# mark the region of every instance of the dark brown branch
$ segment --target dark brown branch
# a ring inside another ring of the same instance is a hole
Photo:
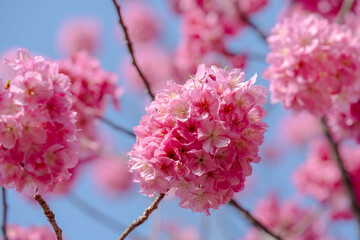
[[[147,209],[145,209],[144,213],[137,219],[132,222],[129,226],[121,235],[118,239],[118,240],[122,240],[126,238],[127,235],[131,233],[134,229],[144,223],[149,217],[152,212],[156,209],[157,209],[158,205],[165,195],[165,193],[161,193]]]
[[[112,128],[118,131],[128,135],[128,136],[135,137],[136,137],[135,133],[121,126],[116,124],[110,120],[103,117],[98,117],[99,121],[100,120]]]
[[[342,181],[346,188],[349,196],[351,200],[351,203],[353,211],[357,219],[359,224],[360,224],[360,210],[356,196],[348,173],[345,169],[341,156],[340,156],[338,144],[339,143],[335,142],[330,133],[329,128],[324,118],[321,119],[324,133],[329,142],[335,157],[336,162],[338,166],[340,169],[342,177]]]
[[[239,210],[252,224],[255,227],[265,232],[275,238],[275,239],[282,240],[282,238],[278,235],[274,233],[269,229],[261,223],[255,218],[251,215],[251,213],[246,210],[235,201],[236,200],[231,199],[228,203],[232,206]]]
[[[248,16],[243,13],[240,12],[239,14],[242,21],[243,21],[257,33],[266,43],[267,41],[267,36],[268,38],[267,34],[266,34],[253,22],[251,20]]]
[[[351,9],[355,1],[356,0],[343,0],[342,3],[342,5],[336,17],[335,16],[335,21],[339,23],[339,24],[343,24],[344,20],[344,19],[346,15]]]
[[[112,0],[117,12],[119,19],[119,23],[120,25],[123,30],[126,43],[128,50],[129,54],[130,53],[132,61],[132,63],[136,69],[140,77],[145,85],[148,92],[153,101],[155,98],[155,96],[152,91],[149,83],[140,69],[140,68],[138,65],[134,54],[133,45],[131,41],[128,33],[127,28],[123,20],[121,13],[120,6],[117,2],[116,0]]]
[[[2,227],[1,227],[4,240],[8,240],[7,233],[7,208],[6,195],[6,191],[4,187],[2,187],[2,200],[3,210],[2,223]]]
[[[34,198],[39,204],[43,210],[44,215],[45,215],[52,226],[57,238],[57,240],[62,240],[62,232],[61,228],[57,225],[57,223],[55,219],[55,215],[51,209],[50,209],[48,204],[47,203],[42,197],[41,195],[37,194],[34,197]]]

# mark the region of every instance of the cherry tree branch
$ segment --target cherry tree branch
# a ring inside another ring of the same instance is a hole
[[[7,233],[7,208],[6,195],[6,191],[4,187],[2,187],[2,202],[3,208],[2,223],[2,227],[1,227],[4,240],[8,240]]]
[[[344,22],[345,15],[350,11],[355,1],[356,0],[343,0],[342,3],[341,7],[338,13],[335,18],[335,21],[341,24]]]
[[[250,212],[246,210],[241,206],[233,199],[231,199],[228,203],[232,206],[236,208],[238,210],[251,222],[253,226],[265,232],[270,235],[274,238],[278,240],[282,240],[282,238],[278,235],[274,233],[269,229],[252,216]]]
[[[157,209],[160,202],[165,196],[165,193],[161,193],[148,208],[146,208],[143,214],[137,219],[132,222],[129,226],[121,235],[118,239],[118,240],[122,240],[125,239],[128,234],[129,234],[136,228],[145,222],[149,217],[152,212],[156,209]]]
[[[239,15],[241,20],[243,21],[257,33],[267,44],[267,34],[264,33],[262,29],[255,24],[247,15],[239,11]]]
[[[148,93],[152,99],[153,101],[155,98],[155,96],[152,91],[149,83],[140,69],[140,68],[136,60],[134,53],[133,44],[130,39],[130,37],[128,33],[127,28],[123,20],[121,13],[120,6],[117,2],[116,0],[112,0],[113,3],[116,9],[119,19],[119,23],[124,33],[124,35],[129,54],[131,55],[132,63],[136,69],[139,75],[146,87]]]
[[[57,240],[62,240],[62,232],[61,228],[57,225],[57,223],[55,219],[55,215],[47,203],[42,197],[40,194],[36,194],[34,197],[34,198],[39,204],[43,210],[43,212],[46,217],[52,226],[57,238]]]
[[[103,117],[98,116],[100,117],[97,118],[112,128],[118,131],[128,135],[128,136],[132,137],[136,137],[135,133],[129,130],[124,127],[120,126],[121,125],[116,124],[110,120]]]
[[[322,118],[321,121],[323,128],[324,133],[329,142],[335,157],[336,162],[341,171],[342,181],[346,188],[349,196],[351,200],[351,203],[353,211],[360,225],[360,207],[359,207],[355,192],[353,187],[348,173],[345,169],[342,158],[341,157],[339,151],[338,143],[334,141],[330,133],[329,128],[324,118]]]

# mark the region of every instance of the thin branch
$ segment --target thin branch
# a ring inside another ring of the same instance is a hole
[[[119,228],[126,228],[126,226],[115,219],[105,214],[101,211],[92,206],[80,197],[74,193],[72,193],[68,198],[69,201],[72,205],[97,222],[108,228],[118,234]],[[146,238],[141,236],[141,238],[145,239]]]
[[[351,182],[348,172],[346,171],[341,157],[339,151],[338,143],[334,141],[330,133],[329,128],[324,118],[321,119],[324,133],[326,136],[329,142],[333,152],[335,156],[335,159],[337,164],[340,169],[342,177],[342,181],[346,188],[349,196],[350,196],[352,208],[355,215],[356,215],[359,225],[360,223],[360,210],[354,189]]]
[[[135,137],[136,137],[135,133],[121,126],[116,124],[110,120],[103,117],[98,117],[99,121],[100,120],[112,128],[118,131],[128,135],[128,136]]]
[[[57,223],[55,219],[55,215],[47,203],[42,197],[40,194],[36,194],[34,197],[34,198],[39,204],[43,210],[44,215],[45,215],[52,226],[57,238],[57,240],[62,240],[62,232],[61,228],[57,225]]]
[[[117,2],[116,0],[112,0],[117,12],[119,19],[119,23],[121,27],[123,30],[125,39],[129,54],[131,55],[132,63],[136,69],[140,77],[145,85],[148,92],[153,101],[155,98],[155,96],[152,91],[149,83],[140,69],[140,68],[137,63],[134,53],[133,44],[130,39],[130,37],[128,33],[127,28],[123,20],[121,13],[120,6]]]
[[[2,200],[3,210],[2,223],[2,227],[1,227],[4,240],[8,240],[7,233],[7,208],[6,195],[6,191],[4,187],[2,187]]]
[[[267,36],[268,38],[267,34],[264,33],[263,30],[262,30],[253,22],[252,21],[247,15],[241,12],[239,12],[239,15],[242,21],[243,21],[257,33],[267,44]]]
[[[339,23],[339,24],[343,24],[345,16],[351,9],[355,1],[356,0],[343,0],[342,3],[341,7],[338,13],[335,18],[335,21]]]
[[[149,217],[152,212],[156,209],[157,209],[158,205],[165,195],[165,193],[161,193],[147,209],[145,209],[144,213],[137,219],[132,222],[129,226],[121,235],[118,239],[118,240],[122,240],[125,239],[128,234],[129,234],[136,228],[145,222]]]
[[[269,229],[261,223],[255,218],[251,215],[251,213],[246,210],[235,201],[236,200],[231,199],[228,203],[232,206],[239,210],[252,224],[255,227],[265,232],[275,238],[275,239],[282,240],[282,238],[278,235],[274,233]]]

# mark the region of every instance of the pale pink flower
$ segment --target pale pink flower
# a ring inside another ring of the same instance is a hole
[[[6,188],[16,188],[20,192],[30,196],[34,195],[36,192],[42,194],[52,191],[58,183],[68,180],[71,176],[69,169],[74,168],[78,160],[78,142],[75,136],[75,112],[70,109],[72,102],[69,91],[70,81],[68,77],[58,72],[58,65],[44,60],[42,56],[32,57],[26,49],[18,50],[14,59],[6,59],[9,68],[13,69],[14,75],[7,83],[8,85],[1,94],[10,100],[12,104],[5,104],[0,107],[0,184]]]
[[[228,72],[215,66],[209,67],[199,65],[197,73],[193,76],[182,86],[168,81],[168,88],[158,92],[155,101],[146,109],[148,114],[141,119],[140,125],[134,128],[137,138],[137,143],[129,154],[130,158],[131,171],[135,173],[135,181],[141,184],[141,192],[152,197],[156,192],[164,193],[171,189],[175,189],[176,196],[180,198],[180,206],[190,208],[194,211],[210,214],[210,208],[216,209],[230,200],[234,193],[243,190],[245,177],[250,175],[252,170],[250,163],[255,163],[259,161],[258,148],[262,143],[267,124],[262,121],[267,112],[262,108],[266,101],[267,91],[263,86],[255,86],[256,75],[246,83],[244,73],[237,69]]]
[[[124,18],[126,23],[131,40],[135,43],[147,43],[155,40],[159,37],[160,29],[160,21],[153,10],[146,5],[140,2],[131,2],[131,1],[124,6],[125,14]],[[122,31],[119,31],[119,35],[121,35],[121,39],[123,39],[123,35]]]
[[[46,226],[35,226],[25,227],[27,228],[20,226],[11,224],[7,226],[7,236],[9,240],[57,240],[56,236],[54,232],[50,227]],[[3,237],[0,237],[1,240],[3,240]]]
[[[99,23],[97,19],[88,17],[90,18],[79,18],[69,19],[63,22],[58,32],[58,44],[61,51],[67,55],[71,55],[76,53],[80,51],[85,51],[92,54],[96,52],[99,48],[100,43],[101,39],[101,28]]]
[[[264,72],[264,77],[270,81],[270,90],[272,93],[272,102],[281,102],[285,108],[297,110],[306,110],[317,116],[323,116],[333,109],[343,112],[347,112],[351,104],[358,102],[360,90],[360,43],[351,32],[349,28],[333,23],[329,23],[326,19],[314,14],[304,15],[296,14],[291,17],[285,19],[274,27],[271,35],[268,39],[270,46],[270,52],[266,58],[270,65]]]
[[[161,223],[162,225],[161,227],[163,232],[168,236],[167,240],[201,240],[199,233],[191,226],[184,226],[176,222],[167,222]]]
[[[301,193],[312,196],[317,200],[329,206],[331,214],[334,219],[341,218],[351,218],[352,214],[351,203],[348,197],[347,192],[342,183],[341,172],[334,158],[333,152],[326,139],[315,139],[311,144],[310,152],[305,163],[301,165],[294,175],[294,180]],[[360,193],[359,183],[360,181],[360,151],[358,146],[352,147],[341,145],[340,152],[345,167],[349,174],[357,199],[359,199]]]
[[[115,195],[126,192],[130,189],[132,182],[132,174],[128,171],[128,167],[124,160],[120,157],[101,157],[92,163],[93,173],[96,185],[102,190],[110,194]]]
[[[332,240],[336,239],[329,236],[326,231],[326,226],[324,222],[320,220],[319,214],[299,205],[299,204],[294,201],[280,202],[276,194],[274,192],[260,200],[255,208],[254,215],[265,227],[269,228],[272,232],[280,234],[283,238],[291,240],[317,240],[321,239]],[[269,235],[254,228],[252,228],[242,240],[260,240]],[[304,225],[309,227],[304,229]]]
[[[321,124],[319,119],[310,114],[305,112],[299,113],[294,113],[283,118],[279,125],[280,130],[283,134],[281,135],[284,136],[285,140],[290,141],[295,144],[301,145],[305,144],[313,138],[322,134],[322,129]]]
[[[347,112],[335,110],[331,111],[327,116],[327,123],[332,133],[334,138],[338,141],[345,139],[353,139],[360,143],[360,98],[359,102],[350,104],[350,108]]]

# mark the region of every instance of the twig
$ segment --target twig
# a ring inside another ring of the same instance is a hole
[[[342,3],[341,7],[337,15],[336,16],[334,21],[338,22],[339,24],[343,24],[345,16],[351,9],[355,1],[353,0],[343,0]]]
[[[3,210],[2,223],[2,227],[1,227],[4,240],[8,240],[7,233],[7,208],[6,195],[6,191],[4,187],[2,187],[2,200]]]
[[[251,215],[251,213],[246,210],[235,201],[236,200],[231,199],[228,203],[240,211],[252,224],[252,225],[261,230],[265,232],[275,238],[275,239],[282,240],[282,238],[278,235],[274,233],[261,223]]]
[[[157,209],[158,205],[165,195],[165,193],[161,193],[147,209],[145,209],[144,213],[137,219],[132,222],[129,226],[121,235],[118,239],[118,240],[122,240],[126,238],[127,235],[131,233],[134,229],[144,223],[149,217],[152,212],[156,209]]]
[[[267,34],[264,33],[255,23],[251,21],[247,15],[241,12],[239,12],[240,17],[242,21],[243,21],[257,33],[267,44],[267,36],[268,38]]]
[[[155,98],[155,96],[152,91],[149,83],[140,69],[140,68],[137,63],[134,53],[133,47],[133,43],[131,42],[130,37],[128,33],[127,28],[123,20],[121,13],[120,6],[117,2],[116,0],[112,0],[114,4],[118,14],[119,20],[119,25],[120,23],[122,30],[123,28],[124,35],[126,42],[127,47],[132,59],[132,63],[136,69],[143,82],[145,85],[148,92],[153,101]]]
[[[55,219],[55,215],[51,209],[50,209],[48,204],[47,203],[42,197],[41,195],[37,194],[34,197],[34,198],[39,204],[43,210],[44,215],[45,215],[52,226],[57,238],[57,240],[62,240],[62,232],[61,228],[57,225],[57,223]]]
[[[126,226],[115,219],[105,214],[99,210],[92,206],[80,197],[74,193],[72,193],[68,198],[69,202],[75,207],[99,223],[113,231],[117,233],[118,233],[120,227],[121,228],[126,228]],[[142,239],[145,239],[145,237],[141,236]]]
[[[112,128],[120,132],[127,134],[127,135],[132,137],[136,137],[135,133],[121,126],[116,124],[110,120],[103,117],[96,117],[100,120]]]
[[[342,181],[346,188],[351,200],[351,203],[353,211],[357,218],[359,225],[360,223],[360,210],[356,196],[354,192],[354,187],[353,189],[352,184],[348,173],[345,169],[342,159],[339,152],[338,143],[334,141],[330,133],[329,128],[324,118],[322,118],[321,121],[323,128],[324,133],[326,136],[329,142],[333,152],[335,156],[335,159],[337,164],[340,169],[342,177]]]

